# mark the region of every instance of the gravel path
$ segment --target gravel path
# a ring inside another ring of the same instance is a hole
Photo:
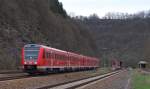
[[[30,78],[20,79],[12,80],[4,81],[0,81],[0,89],[33,89],[43,86],[51,85],[60,83],[73,80],[84,78],[89,76],[93,76],[95,75],[104,73],[104,71],[102,70],[99,70],[95,71],[87,71],[81,72],[69,73],[59,74],[55,74],[43,76],[39,76]]]
[[[0,78],[7,77],[13,77],[18,76],[27,75],[29,74],[23,73],[18,73],[16,74],[0,74]]]
[[[131,73],[129,71],[125,71],[125,72],[120,73],[122,74],[114,75],[113,77],[105,79],[94,84],[90,85],[90,84],[87,86],[83,88],[83,87],[79,89],[131,89],[131,84],[130,86],[131,80]]]

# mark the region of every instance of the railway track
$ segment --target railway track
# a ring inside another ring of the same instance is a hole
[[[125,70],[120,70],[118,71],[117,71],[109,73],[102,75],[91,77],[81,79],[77,80],[75,80],[63,83],[53,85],[45,86],[38,88],[36,89],[73,89],[80,88],[91,83],[101,80],[106,78],[111,77],[114,75],[116,75]]]
[[[21,70],[11,70],[7,71],[0,71],[0,74],[14,74],[19,73],[23,73],[23,71]]]
[[[27,75],[27,74],[20,70],[14,70],[12,71],[0,71],[0,81],[5,81],[10,80],[19,79],[31,77],[32,76]]]
[[[49,75],[58,75],[67,73],[69,72],[59,73],[55,73],[48,74],[44,75],[46,74],[41,75],[43,74],[39,75],[34,74],[36,75],[30,75],[26,73],[19,71],[21,72],[17,71],[12,71],[14,72],[10,71],[3,71],[5,72],[0,72],[0,75],[4,75],[2,76],[0,76],[0,81],[5,81],[10,80],[21,79],[26,78],[37,77]],[[71,72],[70,72],[68,73],[73,73]]]
[[[5,81],[10,80],[21,79],[26,78],[35,77],[46,76],[44,75],[35,75],[37,74],[33,75],[29,75],[25,73],[20,71],[21,72],[17,71],[12,71],[14,72],[10,71],[6,71],[4,72],[0,72],[0,75],[2,75],[4,76],[0,76],[0,81]],[[56,73],[46,74],[49,75],[56,75],[65,74],[66,72],[62,73]],[[19,74],[20,75],[15,75],[15,74]],[[73,73],[71,72],[69,72],[69,73]],[[67,72],[67,73],[68,73],[68,72]]]
[[[10,77],[12,76],[8,77],[1,77],[0,80],[1,81],[13,80],[18,79],[29,78],[31,76],[25,75],[19,75],[21,76],[16,76]]]

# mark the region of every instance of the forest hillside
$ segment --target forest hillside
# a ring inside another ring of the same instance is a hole
[[[63,8],[63,5],[57,0],[0,0],[0,69],[14,69],[20,66],[21,54],[21,49],[25,44],[32,43],[46,45],[57,48],[63,50],[69,51],[86,55],[93,56],[95,57],[97,52],[96,53],[97,47],[93,38],[90,33],[86,30],[84,29],[87,29],[79,24],[77,24],[73,21],[67,16],[66,12]]]

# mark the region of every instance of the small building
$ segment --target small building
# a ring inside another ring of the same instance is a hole
[[[138,64],[140,69],[141,67],[143,69],[144,67],[145,69],[148,63],[145,61],[140,61]]]

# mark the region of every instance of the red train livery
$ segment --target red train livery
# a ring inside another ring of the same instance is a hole
[[[81,55],[65,51],[64,51],[57,49],[49,47],[43,45],[33,44],[28,44],[24,46],[22,50],[22,63],[23,69],[24,71],[29,73],[42,72],[48,72],[65,71],[70,71],[83,70],[94,69],[99,67],[99,59],[91,57]]]
[[[117,70],[122,68],[122,61],[121,61],[114,59],[112,60],[111,61],[111,66],[112,70]]]

